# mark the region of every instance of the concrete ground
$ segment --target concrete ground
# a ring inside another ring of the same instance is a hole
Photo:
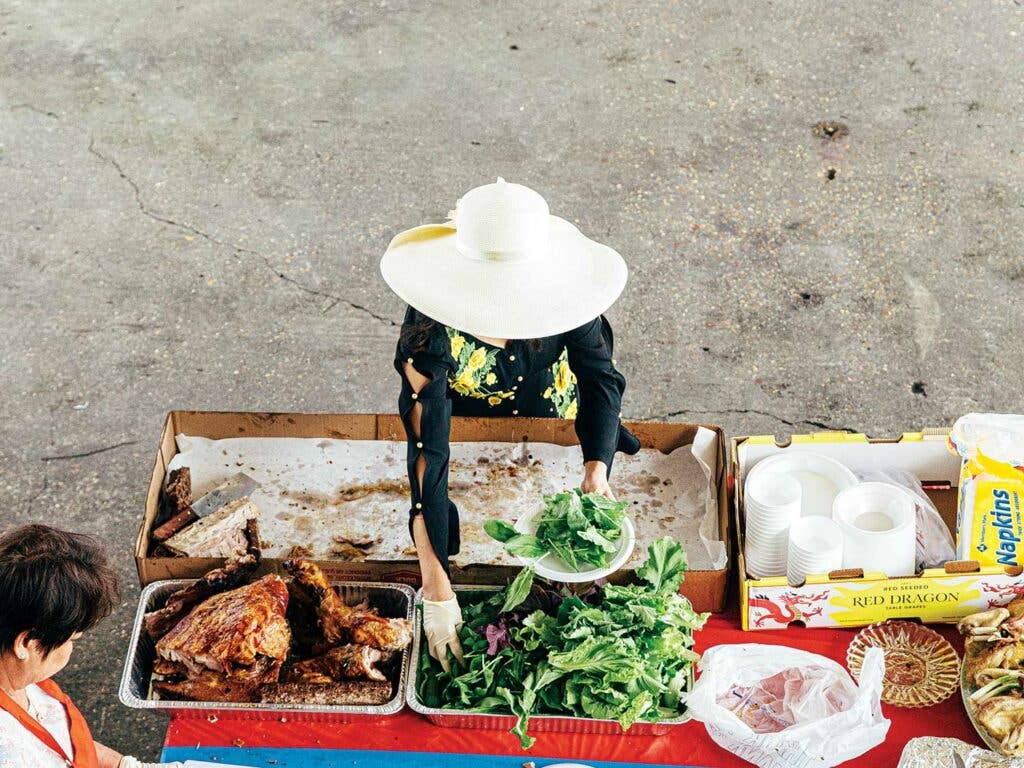
[[[138,588],[130,554],[163,414],[171,408],[373,411],[393,408],[396,387],[391,357],[402,307],[378,276],[377,262],[392,233],[442,218],[463,191],[500,175],[534,187],[586,233],[618,249],[631,265],[630,285],[612,312],[619,364],[628,377],[626,417],[721,423],[731,435],[850,427],[878,435],[949,423],[968,410],[1024,410],[1024,173],[1020,109],[1024,99],[1024,9],[1020,0],[892,3],[881,0],[647,3],[582,0],[574,2],[145,2],[8,0],[0,5],[0,387],[0,523],[46,521],[102,535],[127,583],[121,610],[83,640],[61,681],[83,708],[99,738],[125,751],[155,757],[164,721],[123,709],[115,692]]]

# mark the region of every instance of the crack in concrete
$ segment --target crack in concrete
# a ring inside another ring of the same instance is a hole
[[[12,110],[24,109],[59,121],[59,116],[55,113],[35,106],[29,103],[20,103],[18,104],[11,105],[10,109]]]
[[[831,425],[820,421],[810,420],[792,421],[772,413],[756,409],[684,409],[652,417],[648,419],[666,420],[671,417],[692,414],[743,414],[758,415],[770,418],[791,427],[798,427],[802,425],[813,426],[830,431],[854,433],[858,431],[850,428]]]
[[[353,309],[364,313],[378,321],[397,328],[400,324],[389,318],[379,315],[366,307],[337,295],[311,287],[280,271],[268,257],[252,249],[218,239],[212,235],[189,224],[162,216],[150,210],[143,201],[140,190],[137,184],[114,158],[104,154],[95,147],[94,139],[91,135],[88,147],[89,152],[115,169],[121,178],[130,185],[137,207],[142,214],[162,224],[174,227],[196,235],[216,245],[232,249],[237,254],[247,254],[257,258],[279,279],[310,295],[329,299],[330,303],[322,309],[320,313],[325,314],[339,304],[343,304]]]
[[[70,454],[63,454],[39,457],[44,462],[66,460],[91,456],[111,451],[119,448],[136,444],[138,440],[131,440],[117,443],[86,451]]]

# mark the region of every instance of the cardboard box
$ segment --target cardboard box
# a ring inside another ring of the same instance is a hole
[[[143,586],[160,579],[193,578],[223,564],[223,560],[150,556],[150,533],[157,515],[160,494],[169,463],[177,451],[174,435],[182,433],[216,439],[235,437],[294,437],[405,441],[404,425],[396,414],[326,414],[171,411],[165,421],[146,500],[145,512],[135,545],[135,555],[140,581]],[[562,445],[578,444],[572,421],[556,419],[516,418],[454,418],[451,427],[451,441],[547,442]],[[318,560],[331,580],[390,581],[419,586],[419,572],[416,560],[390,562]],[[729,567],[713,571],[693,571],[687,574],[682,590],[698,611],[721,611],[725,607]],[[625,422],[644,446],[667,452],[692,443],[699,425],[649,422]],[[717,465],[715,471],[721,539],[730,551],[731,536],[724,437],[719,427],[708,426],[718,437]],[[517,568],[476,565],[465,568],[452,567],[452,581],[461,584],[500,584],[515,576]],[[265,559],[263,570],[279,570],[281,562]]]
[[[953,623],[965,615],[1007,602],[1024,594],[1024,579],[1021,568],[981,567],[975,561],[954,561],[914,576],[888,579],[884,574],[847,570],[809,577],[803,586],[791,587],[785,578],[748,579],[743,554],[744,532],[743,483],[747,473],[759,460],[781,451],[806,450],[832,457],[852,466],[884,465],[897,467],[917,476],[955,538],[960,459],[946,449],[948,429],[931,429],[890,439],[871,439],[864,435],[832,432],[793,436],[788,444],[779,445],[772,436],[732,438],[730,456],[734,524],[738,537],[737,563],[739,568],[741,621],[744,630],[784,628],[794,623],[810,627],[858,627],[889,619],[911,618],[930,623]]]

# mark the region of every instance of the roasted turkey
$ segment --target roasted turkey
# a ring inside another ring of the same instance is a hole
[[[254,697],[257,685],[278,681],[281,666],[289,651],[291,632],[285,616],[288,600],[287,586],[279,576],[269,575],[242,587],[210,597],[195,607],[156,643],[157,659],[154,671],[167,679],[154,685],[158,690],[190,698],[210,700],[247,700],[245,696]],[[223,691],[220,697],[210,697],[208,692],[219,687]]]
[[[387,679],[383,672],[374,667],[377,663],[388,659],[390,654],[365,645],[342,645],[333,648],[320,656],[292,665],[287,674],[288,682],[321,683],[330,683],[345,679],[365,679],[383,681]]]
[[[147,613],[144,618],[144,625],[148,633],[154,640],[158,640],[177,624],[194,606],[213,595],[238,587],[255,571],[258,565],[258,558],[253,555],[247,555],[239,559],[230,561],[223,567],[209,571],[204,576],[170,595],[163,608]]]
[[[328,648],[343,644],[365,645],[385,651],[400,651],[410,644],[412,635],[411,622],[405,619],[390,619],[380,616],[377,611],[364,606],[350,607],[342,600],[331,586],[320,568],[311,561],[301,559],[285,561],[284,568],[294,577],[294,582],[315,605],[324,647]]]

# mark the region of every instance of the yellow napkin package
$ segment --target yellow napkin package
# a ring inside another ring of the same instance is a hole
[[[957,551],[959,560],[976,560],[981,565],[1017,566],[1024,564],[1024,509],[1024,473],[1017,472],[1018,478],[972,475],[971,462],[964,462],[961,470],[958,507]]]
[[[957,555],[960,560],[977,560],[981,566],[1024,566],[1024,448],[1022,444],[1022,417],[991,414],[971,414],[959,420],[950,435],[950,446],[963,457],[959,486],[957,524]]]

